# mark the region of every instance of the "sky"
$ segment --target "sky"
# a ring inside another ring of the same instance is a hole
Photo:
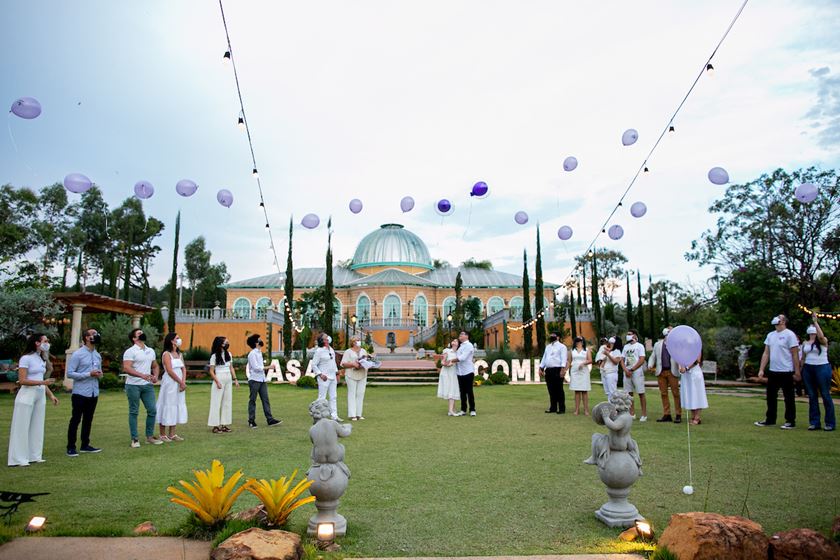
[[[228,0],[224,6],[280,266],[284,268],[290,215],[295,220],[294,266],[324,266],[327,217],[332,216],[334,259],[349,259],[361,237],[384,223],[401,223],[425,240],[433,257],[457,264],[469,258],[489,259],[497,269],[519,274],[525,248],[533,269],[536,224],[540,223],[545,280],[561,284],[570,274],[574,257],[589,246],[741,5],[741,0],[604,2],[448,0],[280,2]],[[239,109],[232,68],[221,59],[227,45],[217,2],[150,0],[142,1],[6,2],[0,22],[0,97],[9,107],[18,96],[36,97],[43,106],[42,116],[29,122],[8,114],[6,138],[0,138],[0,183],[39,188],[60,181],[69,173],[84,173],[100,186],[112,207],[133,194],[133,183],[144,179],[155,185],[155,195],[142,203],[146,212],[166,223],[150,283],[162,286],[170,276],[175,216],[181,210],[181,245],[204,235],[214,262],[224,261],[234,281],[275,272],[245,133],[236,126]],[[840,158],[840,1],[751,1],[713,59],[714,75],[704,74],[655,153],[609,225],[621,224],[625,236],[616,242],[601,234],[595,245],[621,250],[642,274],[701,285],[713,272],[683,258],[691,243],[716,221],[706,208],[725,191],[707,180],[710,167],[723,166],[736,184],[779,168],[838,167]],[[193,198],[178,197],[174,183],[186,177],[200,186]],[[451,200],[456,211],[443,219],[433,209],[438,198]],[[469,191],[477,180],[489,184],[489,197],[470,200]],[[221,187],[233,191],[234,206],[224,209],[214,198]],[[322,226],[310,231],[298,225],[307,212],[319,215]],[[623,147],[620,136],[629,127],[640,132],[635,145]],[[642,200],[649,210],[642,219],[631,218],[629,206]],[[398,202],[406,195],[416,199],[415,210],[402,214]],[[580,160],[577,170],[565,172],[561,163],[570,154]],[[556,235],[560,225],[573,227],[573,237],[564,243]],[[356,216],[347,207],[352,198],[362,199],[364,210]],[[513,222],[519,209],[530,215],[524,227]]]

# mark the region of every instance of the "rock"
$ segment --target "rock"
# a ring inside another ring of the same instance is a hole
[[[140,524],[134,528],[133,533],[136,535],[152,535],[157,534],[157,529],[155,525],[151,521],[147,521]]]
[[[299,560],[303,553],[300,536],[294,533],[278,530],[269,531],[254,527],[233,535],[220,544],[211,554],[211,560]]]
[[[267,518],[266,517],[264,509],[262,505],[259,505],[252,508],[238,512],[232,516],[232,519],[246,521],[257,521],[261,523],[265,523]]]
[[[673,515],[658,541],[660,545],[666,546],[681,560],[715,560],[724,558],[728,560],[767,560],[769,540],[759,524],[744,518],[710,513],[690,512]]]
[[[806,528],[799,528],[774,534],[770,540],[770,558],[777,560],[818,560],[840,559],[840,545],[833,542],[817,531]]]

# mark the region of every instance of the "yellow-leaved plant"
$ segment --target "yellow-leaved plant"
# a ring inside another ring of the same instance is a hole
[[[315,501],[315,496],[300,498],[301,494],[309,489],[313,481],[305,478],[299,481],[295,486],[291,487],[298,471],[296,469],[290,477],[282,477],[278,480],[265,480],[249,479],[245,486],[247,490],[257,496],[262,503],[269,525],[283,526],[287,521],[289,516],[295,509]]]
[[[213,459],[210,470],[194,470],[195,482],[180,481],[186,492],[171,485],[166,490],[175,496],[169,501],[183,506],[193,512],[200,521],[206,525],[213,526],[225,520],[228,516],[233,505],[239,496],[246,488],[247,484],[234,488],[243,475],[241,470],[236,471],[225,483],[224,478],[225,468],[220,461]]]

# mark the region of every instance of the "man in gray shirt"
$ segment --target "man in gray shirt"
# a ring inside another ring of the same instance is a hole
[[[67,434],[67,455],[71,457],[77,457],[76,442],[78,427],[81,421],[81,446],[80,451],[84,453],[96,453],[102,450],[90,445],[90,434],[93,416],[98,402],[99,390],[99,379],[103,376],[101,355],[96,351],[95,346],[101,339],[99,333],[94,329],[89,329],[83,332],[83,345],[71,355],[66,367],[66,376],[74,380],[71,399],[72,405],[72,411]]]
[[[474,363],[473,359],[474,355],[474,346],[469,340],[469,336],[464,330],[459,334],[459,340],[460,344],[455,358],[450,361],[457,364],[457,376],[460,393],[461,412],[454,414],[457,416],[464,416],[467,412],[467,404],[469,404],[469,415],[474,417],[476,415],[473,385],[475,374]]]

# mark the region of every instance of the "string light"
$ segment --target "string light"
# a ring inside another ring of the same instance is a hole
[[[836,320],[840,319],[840,312],[820,312],[812,310],[801,304],[798,304],[798,306],[801,310],[810,315],[815,315],[819,318],[822,318]]]
[[[673,133],[674,131],[675,133],[675,127],[672,125],[670,125],[669,128],[669,132]]]
[[[709,76],[713,76],[714,74],[714,66],[710,63],[708,63],[705,69],[707,73]]]
[[[244,130],[245,128],[245,122],[243,117],[239,115],[237,124],[239,128]]]
[[[232,58],[231,53],[229,50],[227,52],[226,50],[223,56],[223,62],[231,62]]]
[[[259,174],[257,168],[253,168],[252,173],[253,177],[258,178],[259,178]]]

